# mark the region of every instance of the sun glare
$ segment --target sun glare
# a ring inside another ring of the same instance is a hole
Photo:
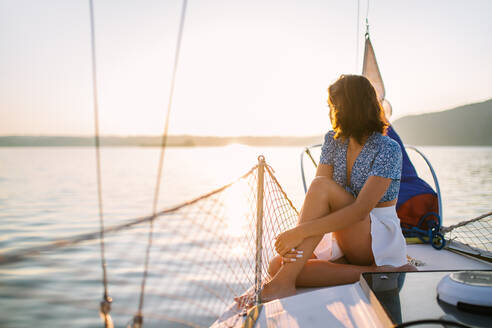
[[[249,208],[247,193],[248,192],[246,184],[241,182],[235,184],[226,190],[224,202],[225,208],[225,228],[227,234],[236,237],[244,236],[248,231],[249,224],[248,220],[250,219],[251,215]]]
[[[238,238],[238,241],[234,247],[228,250],[233,256],[246,256],[248,252],[247,240],[250,240],[246,237],[251,233],[251,222],[252,214],[250,213],[252,208],[249,204],[249,197],[247,196],[248,188],[247,184],[242,181],[234,185],[226,191],[225,200],[225,234],[234,238]],[[246,241],[246,243],[240,241],[242,240]]]

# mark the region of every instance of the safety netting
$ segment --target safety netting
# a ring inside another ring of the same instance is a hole
[[[441,231],[443,232],[445,237],[448,242],[448,247],[452,249],[482,258],[492,263],[492,212],[489,212],[472,219],[460,222],[460,223],[447,227],[442,227]]]
[[[297,224],[298,212],[282,189],[271,168],[261,159],[259,163],[239,179],[200,197],[149,216],[129,220],[122,225],[105,228],[105,260],[108,296],[112,299],[111,308],[105,323],[99,317],[102,290],[101,286],[100,231],[59,239],[54,242],[0,254],[0,307],[3,313],[0,319],[0,326],[12,327],[43,326],[99,327],[104,326],[136,326],[134,317],[138,311],[140,297],[144,297],[141,315],[144,327],[208,327],[225,312],[229,313],[228,320],[218,321],[219,327],[232,325],[243,318],[240,314],[244,310],[233,306],[233,298],[248,291],[254,299],[254,292],[268,277],[268,263],[275,255],[273,244],[275,236]],[[145,289],[142,283],[149,225],[153,221],[153,242],[150,249]]]

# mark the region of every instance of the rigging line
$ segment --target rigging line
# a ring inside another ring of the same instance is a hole
[[[448,227],[441,227],[441,232],[443,233],[447,233],[459,227],[478,221],[489,216],[492,216],[492,210],[491,212],[485,213],[475,218],[460,222],[458,224],[452,225]]]
[[[356,48],[355,67],[355,71],[356,73],[358,68],[359,50],[359,29],[360,11],[360,0],[357,0],[357,15],[356,22],[357,26],[356,31]]]
[[[106,263],[105,254],[104,231],[103,201],[102,196],[101,168],[100,151],[99,119],[97,77],[96,54],[95,28],[94,17],[94,11],[93,0],[89,0],[90,16],[91,38],[92,69],[93,100],[94,112],[94,135],[95,145],[96,161],[97,183],[98,202],[99,212],[100,234],[100,244],[101,262],[103,278],[104,294],[104,300],[108,300],[108,291]]]
[[[270,166],[266,165],[266,169],[270,176],[270,177],[274,182],[276,186],[277,186],[284,197],[288,202],[288,203],[293,210],[294,210],[297,215],[299,215],[299,212],[285,192],[278,181],[273,172],[273,170]]]
[[[186,14],[187,0],[183,0],[180,23],[179,28],[175,53],[171,84],[166,116],[164,126],[164,131],[162,136],[161,149],[159,161],[153,206],[153,215],[150,223],[147,247],[145,257],[144,271],[142,280],[140,297],[137,316],[141,317],[142,315],[145,286],[148,273],[148,268],[150,253],[150,249],[152,245],[153,233],[153,227],[154,219],[156,216],[160,188],[160,184],[164,159],[169,123],[170,114],[172,106],[175,84],[177,69],[179,61],[179,57],[184,26]]]
[[[58,239],[44,245],[25,248],[17,251],[13,251],[9,253],[4,253],[0,254],[0,265],[18,262],[24,260],[28,257],[60,248],[72,246],[83,242],[97,239],[101,232],[91,232],[87,233],[74,235],[65,239]],[[155,218],[177,211],[183,208],[194,204],[202,200],[210,197],[230,187],[234,184],[252,174],[257,167],[257,164],[246,173],[228,184],[189,201],[184,202],[170,208],[162,210],[153,215],[146,216],[129,219],[128,222],[108,227],[103,230],[104,234],[117,232],[146,222],[150,222]]]

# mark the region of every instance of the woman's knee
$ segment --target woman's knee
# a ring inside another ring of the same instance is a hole
[[[340,208],[348,205],[354,201],[354,197],[332,179],[327,177],[319,176],[313,179],[309,192],[314,197],[320,198],[324,201],[328,201],[332,210],[336,210]]]
[[[323,215],[328,214],[331,210],[331,199],[334,195],[333,190],[336,184],[331,178],[320,176],[314,178],[310,185],[309,189],[306,195],[301,213],[299,220],[299,223],[315,219]]]
[[[336,188],[337,184],[330,178],[322,176],[318,176],[313,179],[313,180],[308,191],[309,194],[316,194],[317,196],[328,197],[328,196],[333,189]]]

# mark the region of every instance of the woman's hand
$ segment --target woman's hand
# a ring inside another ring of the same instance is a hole
[[[296,262],[298,258],[299,259],[303,257],[303,251],[292,248],[292,249],[282,256],[282,264],[288,264],[286,263]]]
[[[283,232],[276,237],[275,248],[279,255],[283,256],[292,249],[297,247],[304,239],[297,229],[295,228]]]

